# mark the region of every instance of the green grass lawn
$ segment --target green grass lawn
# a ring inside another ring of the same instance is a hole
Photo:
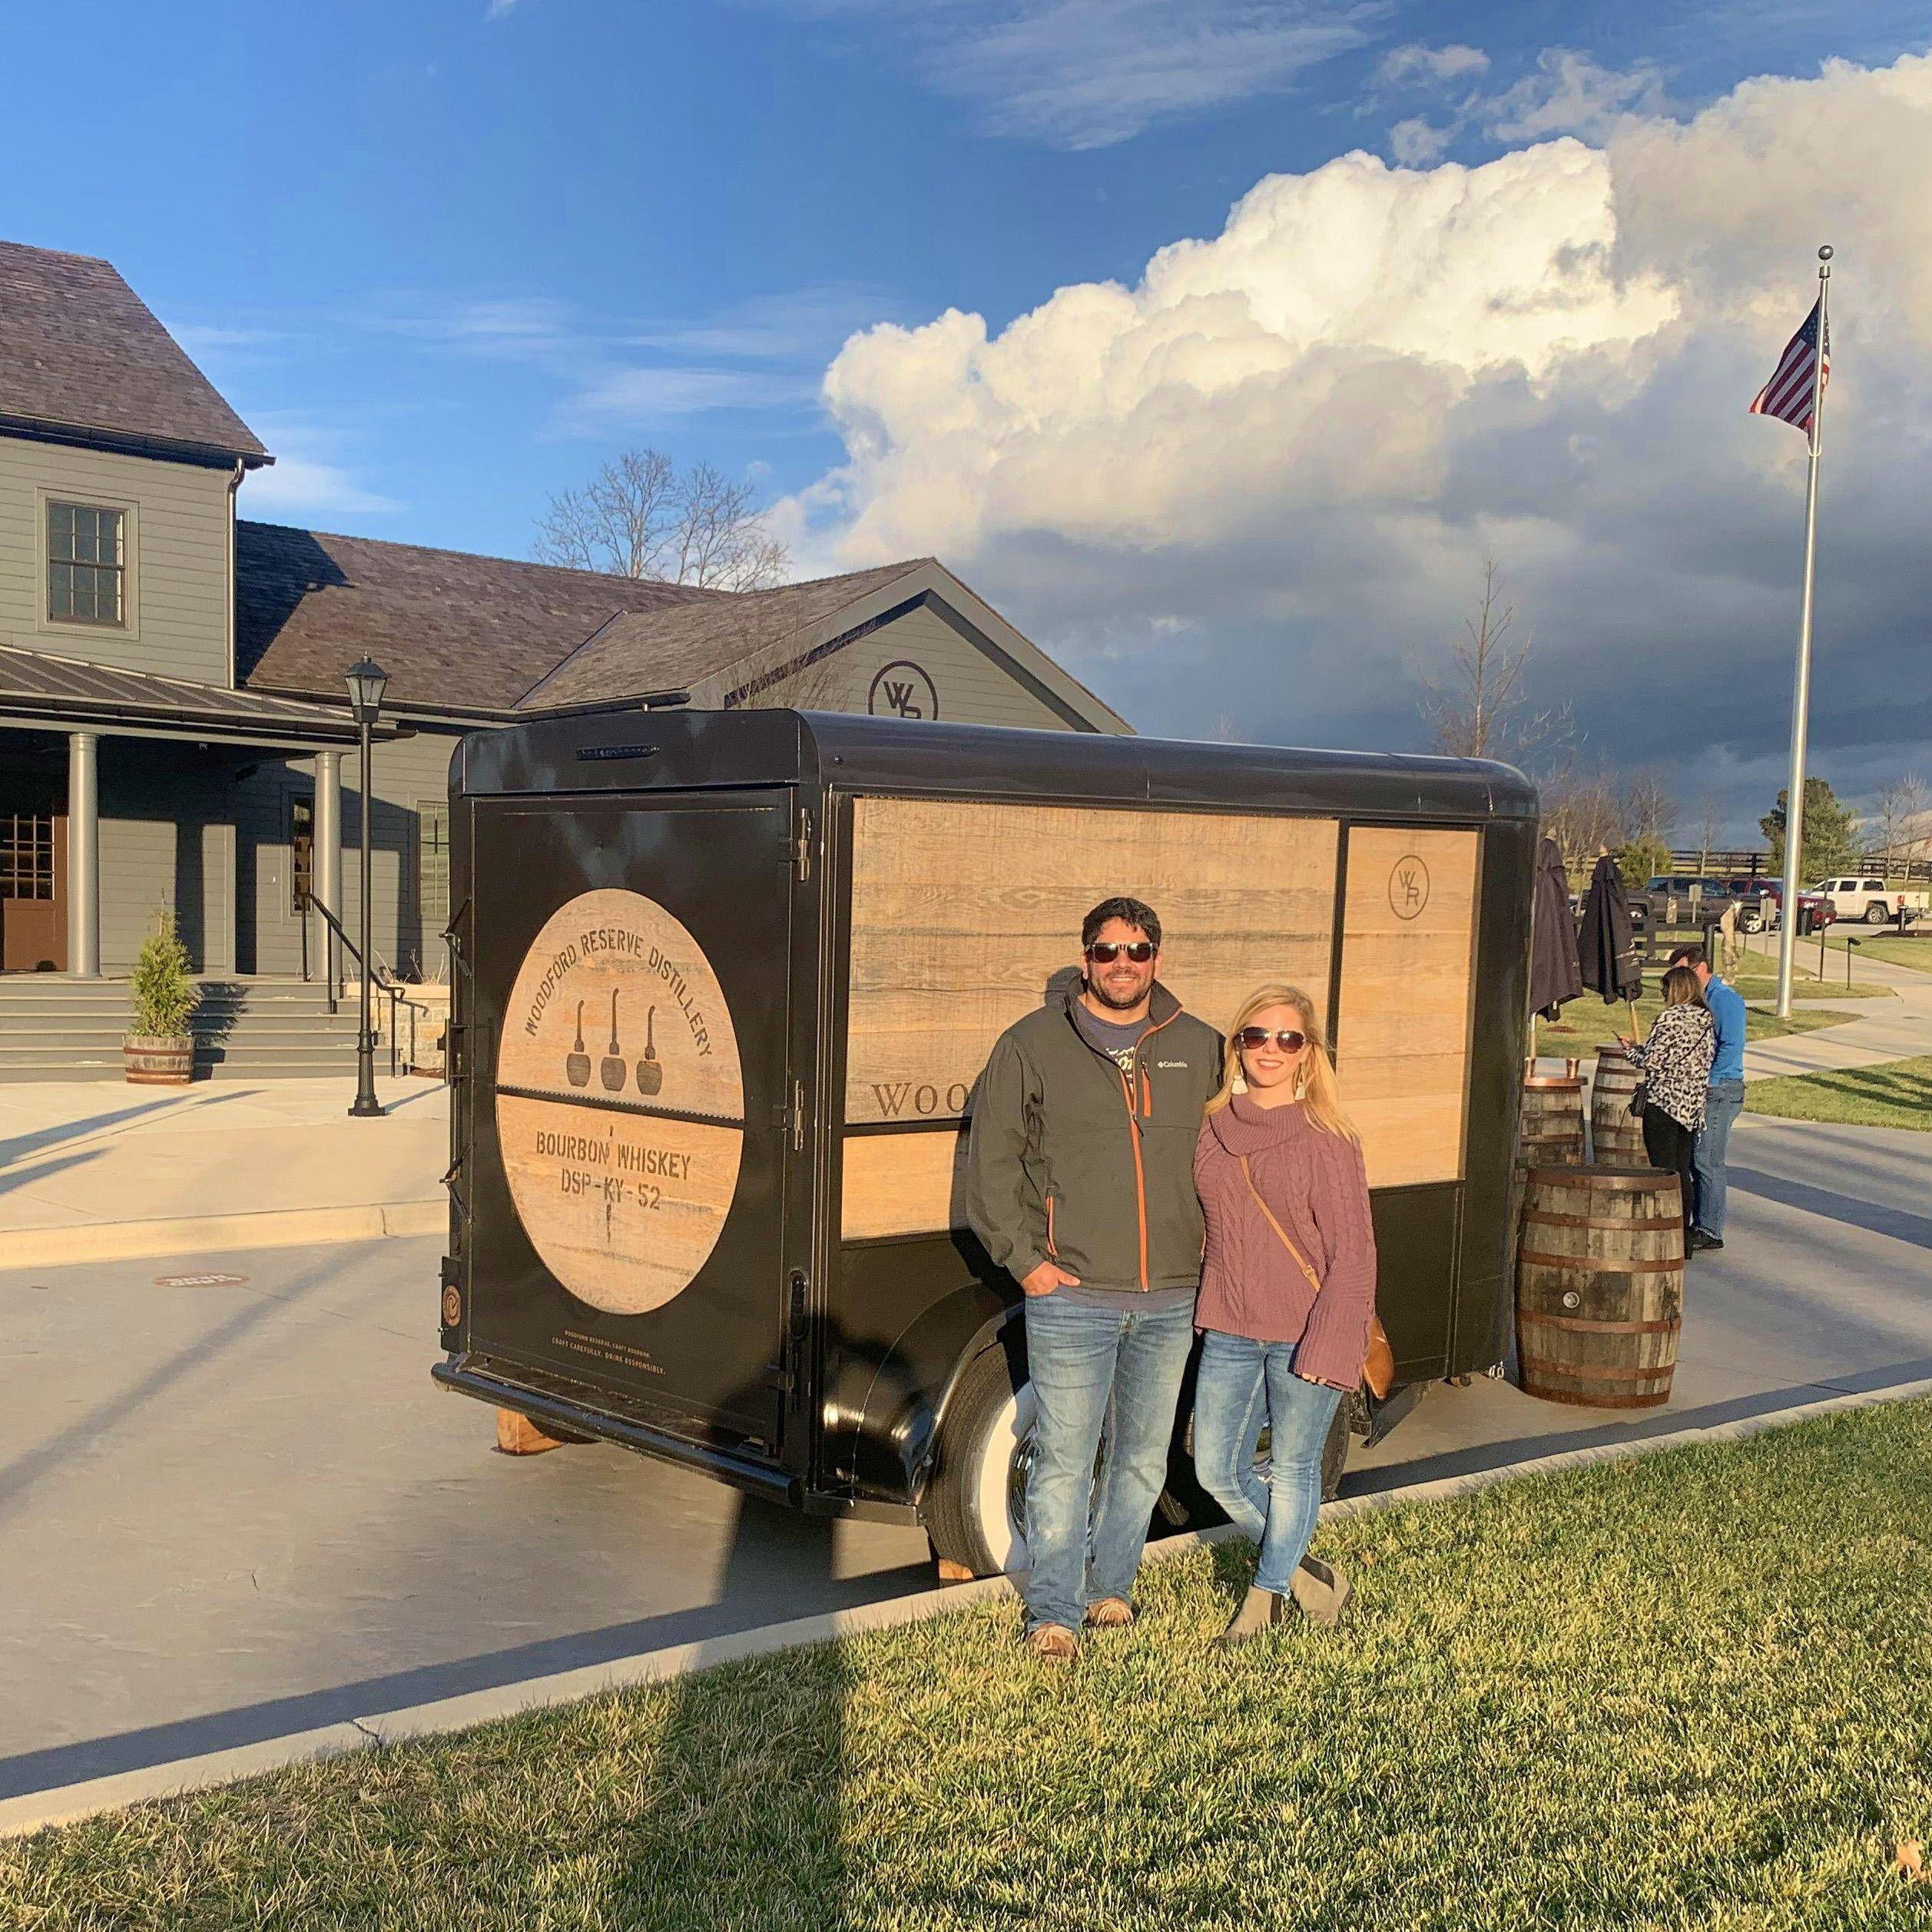
[[[1799,1119],[1932,1131],[1932,1057],[1919,1057],[1864,1068],[1782,1077],[1751,1083],[1746,1089],[1746,1111]]]
[[[1537,1052],[1543,1055],[1585,1057],[1629,1029],[1629,1014],[1625,1006],[1606,1006],[1598,995],[1588,993],[1564,1006],[1556,1022],[1538,1021],[1536,1029]],[[1857,1016],[1833,1011],[1794,1011],[1788,1020],[1778,1020],[1774,1015],[1753,1009],[1747,1012],[1747,1039],[1754,1040],[1815,1030],[1842,1023]],[[1646,1036],[1662,1007],[1653,985],[1651,994],[1636,1003],[1640,1026]],[[1747,999],[1763,996],[1748,980],[1739,988]],[[1655,975],[1646,975],[1647,983],[1655,982]]]
[[[469,1932],[625,1927],[943,1932],[1297,1927],[1360,1932],[1608,1927],[1801,1932],[1932,1924],[1932,1891],[1890,1869],[1899,1841],[1932,1841],[1932,1403],[1842,1414],[1752,1438],[1509,1484],[1455,1503],[1357,1516],[1324,1529],[1317,1546],[1357,1578],[1356,1613],[1333,1633],[1297,1624],[1231,1656],[1208,1647],[1245,1577],[1231,1546],[1149,1569],[1138,1629],[1094,1641],[1072,1672],[1045,1674],[1022,1653],[1011,1602],[424,1743],[366,1753],[0,1844],[0,1923],[29,1928],[462,1928]]]
[[[1855,960],[1879,959],[1932,973],[1932,933],[1924,938],[1902,937],[1895,934],[1867,938],[1854,927],[1851,934],[1861,941],[1855,955]],[[1828,937],[1828,943],[1840,955],[1839,970],[1842,973],[1842,956],[1846,949],[1842,935]]]

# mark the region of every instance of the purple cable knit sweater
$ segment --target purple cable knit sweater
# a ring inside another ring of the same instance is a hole
[[[1263,1341],[1299,1344],[1295,1367],[1303,1375],[1353,1388],[1360,1380],[1374,1304],[1376,1254],[1363,1155],[1357,1144],[1315,1127],[1298,1103],[1264,1110],[1238,1093],[1228,1106],[1208,1116],[1198,1141],[1194,1178],[1205,1213],[1206,1244],[1196,1325]],[[1247,1155],[1255,1186],[1324,1285],[1318,1297],[1250,1194],[1238,1162]]]

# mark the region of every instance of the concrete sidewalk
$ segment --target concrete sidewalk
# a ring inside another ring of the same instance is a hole
[[[1751,1043],[1745,1049],[1745,1077],[1747,1082],[1769,1078],[1867,1066],[1890,1061],[1932,1054],[1932,976],[1884,962],[1858,960],[1854,969],[1858,983],[1889,985],[1897,997],[1888,1001],[1860,1002],[1863,1008],[1880,1007],[1818,1032],[1789,1036]],[[1808,1008],[1822,1002],[1806,1002]]]
[[[446,1201],[439,1179],[447,1163],[447,1089],[433,1080],[378,1079],[383,1119],[349,1119],[353,1079],[332,1078],[205,1083],[174,1090],[79,1082],[0,1086],[0,1268],[47,1267],[70,1261],[205,1251],[211,1248],[293,1244],[440,1229]]]

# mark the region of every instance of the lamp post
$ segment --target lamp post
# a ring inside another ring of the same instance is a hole
[[[372,729],[378,718],[386,684],[386,673],[366,658],[345,674],[351,711],[359,729],[360,769],[360,1016],[357,1058],[357,1092],[349,1115],[357,1118],[379,1117],[384,1113],[374,1094],[372,965]]]

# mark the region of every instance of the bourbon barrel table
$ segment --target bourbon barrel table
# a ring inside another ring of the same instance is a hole
[[[1551,1165],[1532,1169],[1527,1177],[1518,1263],[1517,1299],[1519,1352],[1523,1389],[1542,1399],[1582,1406],[1639,1409],[1663,1404],[1669,1397],[1678,1350],[1683,1301],[1685,1243],[1681,1189],[1676,1175],[1649,1168]]]
[[[1641,1167],[1647,1165],[1641,1118],[1629,1113],[1629,1103],[1641,1080],[1640,1072],[1621,1049],[1612,1042],[1599,1049],[1592,1093],[1590,1108],[1592,1160],[1600,1165]]]
[[[1533,1075],[1525,1077],[1519,1135],[1518,1160],[1526,1168],[1556,1165],[1581,1165],[1585,1158],[1584,1083],[1580,1075],[1545,1077]]]

